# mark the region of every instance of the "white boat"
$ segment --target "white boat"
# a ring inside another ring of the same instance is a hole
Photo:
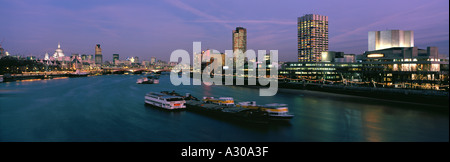
[[[174,96],[161,93],[153,92],[149,92],[151,93],[146,94],[145,99],[145,103],[151,105],[161,108],[166,109],[172,110],[177,109],[182,109],[186,108],[185,103],[186,103],[184,99],[182,97],[178,96]]]

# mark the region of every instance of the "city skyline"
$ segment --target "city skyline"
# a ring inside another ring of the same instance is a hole
[[[365,2],[355,1],[342,3],[330,1],[298,2],[291,1],[279,3],[274,1],[266,1],[259,3],[248,1],[241,3],[234,1],[229,2],[185,1],[170,0],[153,2],[119,2],[115,1],[107,3],[101,1],[91,2],[85,1],[69,2],[47,1],[43,2],[27,1],[14,1],[0,2],[0,17],[4,25],[0,26],[0,39],[3,47],[12,55],[35,56],[42,59],[45,53],[53,53],[58,42],[62,43],[62,48],[67,55],[74,53],[91,55],[95,53],[92,47],[96,44],[102,44],[103,60],[112,61],[112,54],[120,54],[121,58],[138,56],[142,60],[148,60],[152,57],[163,60],[168,60],[171,52],[177,49],[183,49],[192,52],[192,41],[201,41],[205,49],[211,48],[221,51],[230,50],[231,42],[230,32],[237,27],[241,26],[247,29],[247,49],[279,50],[279,61],[290,61],[297,60],[297,18],[307,14],[317,14],[329,16],[329,50],[348,53],[361,54],[367,50],[367,35],[368,31],[395,30],[413,30],[415,37],[415,46],[423,49],[429,46],[437,46],[440,53],[448,57],[448,1],[439,0],[433,1],[376,1]],[[366,12],[371,10],[383,9],[383,13],[377,12]],[[382,5],[389,2],[390,6]]]

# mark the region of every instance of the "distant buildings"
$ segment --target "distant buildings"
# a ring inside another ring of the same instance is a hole
[[[203,51],[194,55],[194,60],[201,60],[201,69],[197,69],[200,70],[202,70],[207,66],[212,64],[212,68],[218,69],[222,69],[223,66],[225,66],[225,61],[226,57],[224,53],[215,53],[209,49],[205,50],[207,51]],[[219,58],[219,60],[214,60],[214,58]],[[221,63],[221,67],[217,67],[219,66],[219,62]],[[195,71],[198,72],[200,71]],[[208,58],[210,59],[207,59]]]
[[[137,56],[134,57],[134,62],[132,63],[139,64],[140,62],[139,57]]]
[[[414,47],[414,33],[413,31],[393,30],[387,30],[385,31],[370,31],[368,34],[368,50],[371,51],[390,48],[395,47]]]
[[[119,54],[113,54],[113,64],[116,64],[116,61],[120,60],[119,59]]]
[[[96,44],[95,49],[95,64],[97,64],[101,65],[103,62],[102,55],[102,51],[100,45],[101,44]]]
[[[328,16],[325,16],[313,14],[307,14],[298,18],[298,62],[321,62],[321,56],[322,52],[328,51]]]
[[[150,64],[154,65],[156,62],[156,58],[155,57],[151,57]]]
[[[0,43],[0,58],[6,56],[6,52],[5,51],[2,47]]]

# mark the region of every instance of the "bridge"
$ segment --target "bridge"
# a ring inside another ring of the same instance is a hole
[[[103,73],[121,74],[122,74],[126,72],[137,74],[141,74],[143,72],[151,72],[155,73],[164,72],[169,72],[172,70],[159,69],[155,69],[137,68],[127,68],[109,67],[104,67],[106,68],[101,68],[103,69]]]

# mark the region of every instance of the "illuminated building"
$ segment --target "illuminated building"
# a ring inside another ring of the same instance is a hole
[[[321,55],[323,51],[328,51],[328,16],[324,16],[313,14],[307,14],[298,18],[298,62],[321,62]]]
[[[288,62],[281,64],[281,67],[279,71],[279,77],[283,79],[288,82],[302,82],[325,83],[329,84],[342,83],[349,81],[361,81],[362,79],[360,75],[363,69],[363,65],[355,61],[355,54],[346,54],[343,52],[330,51],[326,51],[321,53],[322,60],[319,62],[314,61],[306,62]]]
[[[49,60],[49,56],[48,53],[45,53],[44,58],[45,61]]]
[[[96,44],[95,49],[95,64],[99,64],[101,65],[103,61],[102,60],[102,51],[100,47],[100,44]]]
[[[355,54],[344,54],[344,52],[328,51],[324,51],[326,52],[322,52],[321,57],[321,61],[324,62],[355,62]]]
[[[390,48],[372,51],[366,51],[361,58],[364,70],[362,74],[367,81],[374,82],[385,87],[405,88],[424,89],[441,89],[448,88],[448,73],[449,69],[448,60],[438,58],[438,47],[427,47],[427,49],[419,49],[416,47],[393,47]]]
[[[243,54],[244,53],[245,53],[247,49],[247,35],[246,28],[241,27],[237,27],[236,30],[233,30],[233,43],[232,41],[233,48],[233,52],[238,51],[236,50],[241,50]]]
[[[53,58],[57,59],[58,58],[63,58],[65,56],[62,49],[61,50],[60,43],[58,43],[58,48],[56,49],[54,55],[53,53]]]
[[[387,30],[385,31],[369,31],[368,36],[368,50],[371,51],[390,48],[395,47],[414,47],[414,33],[413,31],[393,30]]]

